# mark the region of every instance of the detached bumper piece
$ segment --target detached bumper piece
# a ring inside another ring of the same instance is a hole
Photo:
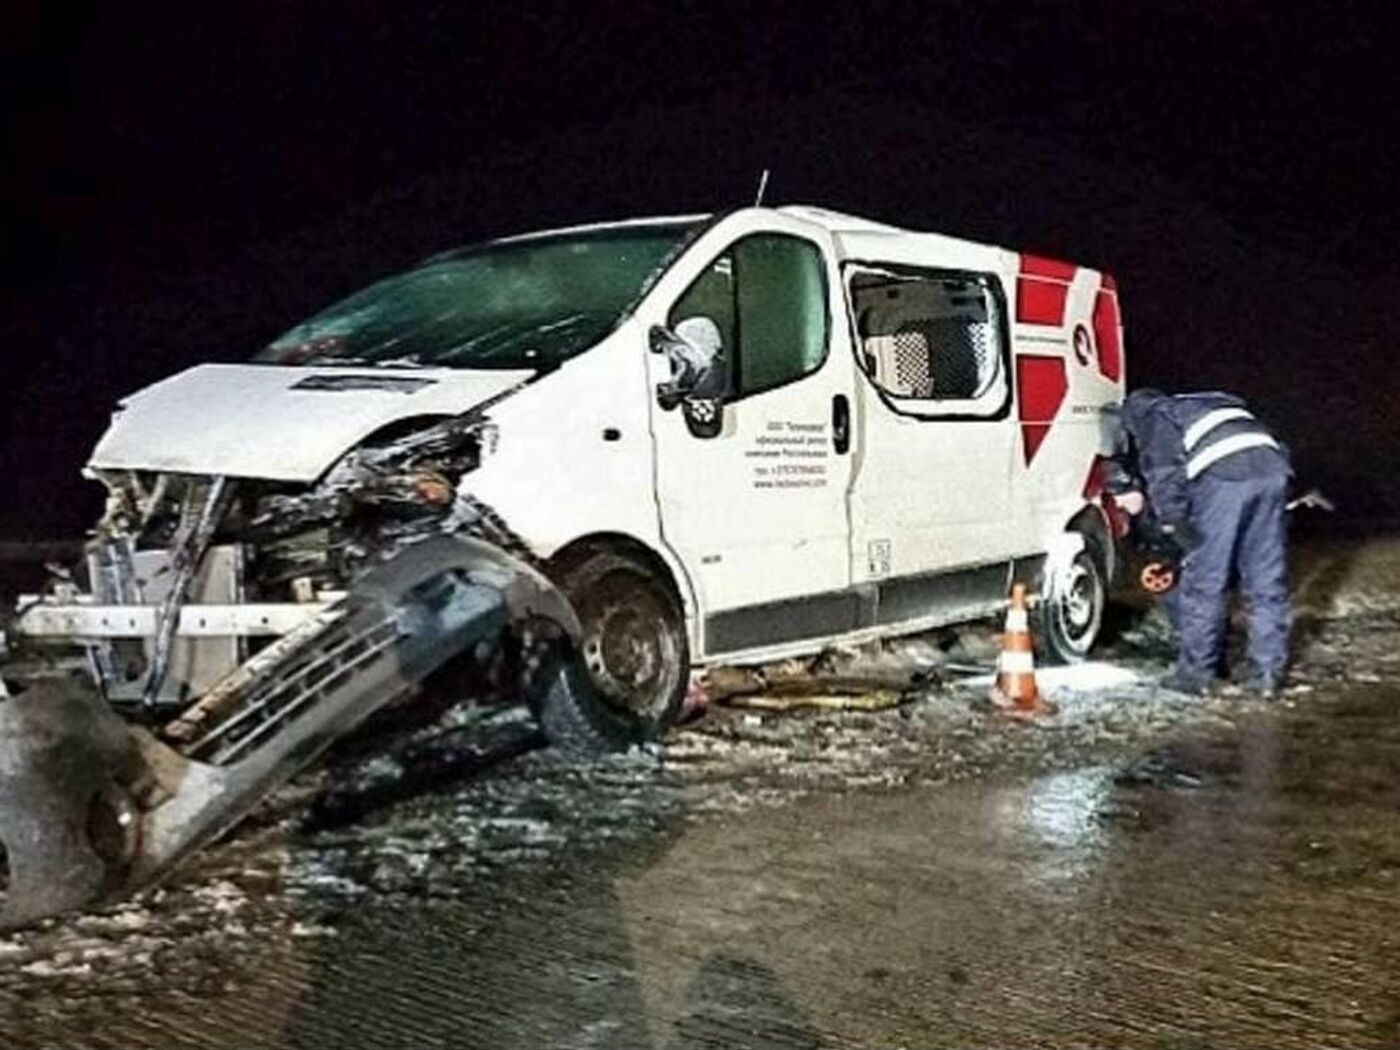
[[[489,652],[509,629],[545,619],[577,638],[577,623],[567,602],[537,571],[480,541],[442,536],[414,545],[369,573],[346,595],[259,652],[156,733],[130,725],[112,711],[84,679],[45,679],[0,702],[0,833],[10,877],[0,910],[0,928],[11,928],[128,893],[157,881],[185,856],[231,827],[272,790],[316,758],[331,743],[376,710],[413,689],[430,673],[462,651]]]

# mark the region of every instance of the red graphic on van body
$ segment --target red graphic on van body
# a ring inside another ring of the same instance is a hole
[[[1075,265],[1050,258],[1022,253],[1017,284],[1016,316],[1019,322],[1032,324],[1063,325],[1068,288],[1076,273]]]
[[[1116,383],[1122,375],[1122,361],[1120,331],[1120,316],[1116,291],[1112,278],[1105,275],[1101,288],[1096,294],[1092,318],[1096,344],[1099,370],[1104,377]]]
[[[1021,423],[1025,461],[1029,465],[1046,437],[1067,393],[1066,367],[1063,358],[1047,356],[1022,354],[1017,357],[1016,368],[1019,403],[1019,419]]]

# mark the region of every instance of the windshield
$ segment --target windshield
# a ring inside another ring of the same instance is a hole
[[[609,334],[699,223],[676,223],[601,229],[492,244],[443,255],[370,286],[291,329],[258,355],[257,360],[289,364],[324,363],[442,366],[485,369],[550,368],[579,353]]]

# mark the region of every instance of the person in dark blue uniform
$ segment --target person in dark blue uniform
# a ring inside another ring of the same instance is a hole
[[[1167,596],[1167,610],[1177,635],[1179,656],[1164,686],[1196,695],[1208,691],[1223,660],[1229,594],[1236,579],[1248,606],[1248,656],[1252,671],[1245,688],[1266,698],[1278,695],[1286,668],[1291,617],[1287,589],[1285,508],[1292,472],[1288,452],[1237,396],[1216,392],[1170,395],[1147,387],[1127,396],[1121,415],[1151,507],[1165,533],[1172,534],[1186,551],[1177,588]]]

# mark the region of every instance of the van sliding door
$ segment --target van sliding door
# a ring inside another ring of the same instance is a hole
[[[1003,562],[1012,555],[1009,474],[1016,431],[1013,423],[1007,310],[1001,282],[995,273],[852,264],[845,272],[856,328],[864,443],[852,489],[853,566],[857,579],[881,580],[944,573],[983,577],[993,596],[1006,582],[996,571],[968,574],[969,568]]]

